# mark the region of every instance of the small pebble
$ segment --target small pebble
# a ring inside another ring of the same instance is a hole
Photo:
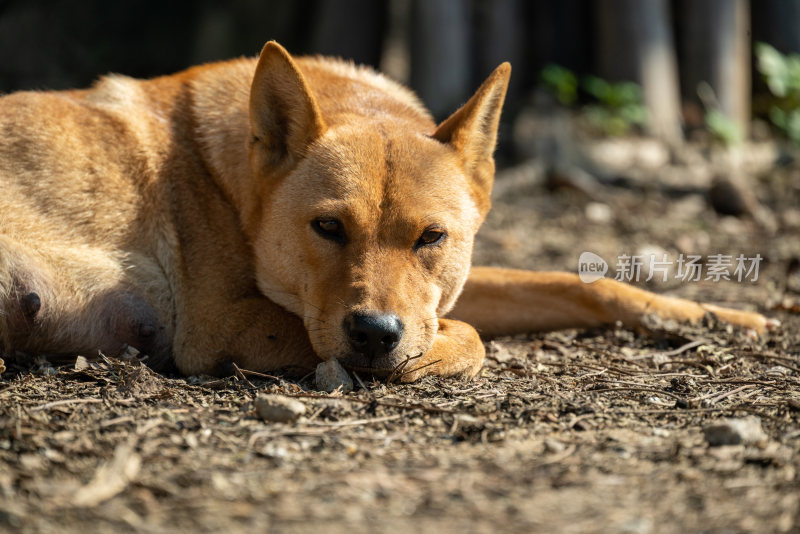
[[[83,371],[89,369],[91,366],[87,358],[83,356],[79,355],[76,359],[74,366],[74,371]]]
[[[330,393],[338,390],[344,393],[353,391],[353,383],[352,379],[345,369],[342,367],[336,359],[332,359],[319,364],[316,369],[315,380],[315,384],[318,389]]]
[[[585,216],[587,220],[593,223],[602,224],[609,223],[611,220],[613,215],[610,206],[606,204],[597,202],[589,202],[585,208]]]
[[[762,429],[760,418],[755,416],[733,419],[725,419],[709,424],[703,428],[706,440],[711,446],[733,445],[737,445],[741,444],[748,445],[766,441],[768,437]]]
[[[552,438],[545,438],[544,445],[546,452],[551,453],[559,453],[565,450],[566,447],[564,443]]]
[[[137,360],[140,353],[141,352],[134,347],[129,345],[124,345],[122,351],[117,357],[119,359],[126,360],[130,361]]]
[[[263,420],[271,422],[294,422],[305,413],[306,409],[304,404],[296,399],[279,395],[266,394],[262,394],[257,396],[254,403],[256,411]]]

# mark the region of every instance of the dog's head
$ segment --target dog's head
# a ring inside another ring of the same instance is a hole
[[[399,106],[385,94],[388,89],[365,86],[363,97],[340,93],[335,79],[325,87],[315,78],[316,94],[290,55],[276,43],[268,43],[262,52],[253,81],[250,98],[250,164],[261,206],[249,226],[255,256],[257,281],[263,294],[302,318],[315,351],[323,359],[339,358],[351,366],[385,371],[431,348],[438,326],[437,318],[450,311],[465,282],[469,271],[474,237],[489,208],[494,171],[493,153],[498,123],[510,72],[508,63],[498,67],[464,106],[436,128],[425,114]],[[336,98],[364,101],[364,113],[349,113],[336,109]]]

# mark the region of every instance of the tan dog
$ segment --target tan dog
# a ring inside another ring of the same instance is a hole
[[[336,357],[348,366],[386,373],[410,357],[404,381],[428,374],[472,376],[480,369],[485,352],[475,328],[488,335],[612,323],[639,324],[646,314],[694,322],[710,310],[724,319],[762,332],[769,325],[765,317],[651,294],[607,279],[586,285],[575,275],[470,267],[473,239],[490,206],[496,133],[511,66],[500,65],[463,107],[438,127],[411,92],[371,71],[336,60],[292,57],[273,41],[265,46],[258,60],[236,60],[193,68],[176,75],[147,80],[108,76],[89,90],[11,94],[0,101],[0,349],[42,353],[117,353],[127,343],[140,349],[157,369],[174,365],[184,374],[229,372],[231,362],[254,371],[315,364]]]

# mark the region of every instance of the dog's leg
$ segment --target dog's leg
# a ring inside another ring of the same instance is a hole
[[[284,367],[313,368],[321,361],[314,352],[301,319],[286,311],[261,295],[238,296],[235,290],[224,291],[224,282],[213,287],[197,288],[183,292],[191,297],[178,313],[180,320],[177,326],[174,352],[175,362],[181,373],[188,375],[204,374],[222,376],[235,374],[234,364],[241,368],[256,371],[273,371]]]
[[[709,311],[723,320],[762,333],[777,325],[777,321],[768,319],[759,314],[693,302],[689,300],[659,295],[610,279],[602,279],[589,284],[582,282],[576,274],[557,272],[538,272],[486,267],[473,267],[470,276],[456,305],[449,316],[469,323],[485,335],[498,335],[572,328],[592,327],[621,321],[627,327],[639,326],[645,317],[652,314],[664,319],[686,322],[698,321]]]

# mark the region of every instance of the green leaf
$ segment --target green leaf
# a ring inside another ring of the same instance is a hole
[[[738,126],[734,121],[719,110],[714,109],[707,112],[705,118],[706,124],[710,132],[720,141],[727,145],[731,145],[738,144],[742,139],[742,134]]]
[[[800,143],[800,110],[793,110],[787,114],[786,123],[785,129],[788,137],[795,143]]]
[[[787,122],[786,112],[778,106],[773,106],[769,111],[769,115],[770,119],[774,125],[782,130],[786,130]]]
[[[792,54],[786,57],[786,66],[785,81],[787,93],[790,95],[795,95],[795,97],[800,94],[800,55]]]
[[[775,96],[782,97],[786,95],[788,90],[790,74],[790,70],[785,57],[773,47],[764,43],[758,43],[755,48],[758,69],[764,76],[766,82],[770,90]]]
[[[635,125],[645,125],[648,121],[649,117],[648,116],[647,109],[641,104],[636,103],[634,104],[627,104],[621,107],[618,112],[620,116],[629,123]]]
[[[638,84],[631,82],[622,82],[614,85],[613,89],[620,105],[631,104],[639,104],[642,99],[642,94],[640,86]]]
[[[541,74],[544,84],[555,94],[558,101],[562,104],[567,106],[573,104],[577,99],[577,92],[578,86],[577,77],[569,70],[556,64],[549,64],[543,69]]]
[[[594,97],[599,101],[604,103],[607,101],[610,89],[610,84],[603,79],[593,76],[586,76],[583,81],[583,86],[587,93]]]

